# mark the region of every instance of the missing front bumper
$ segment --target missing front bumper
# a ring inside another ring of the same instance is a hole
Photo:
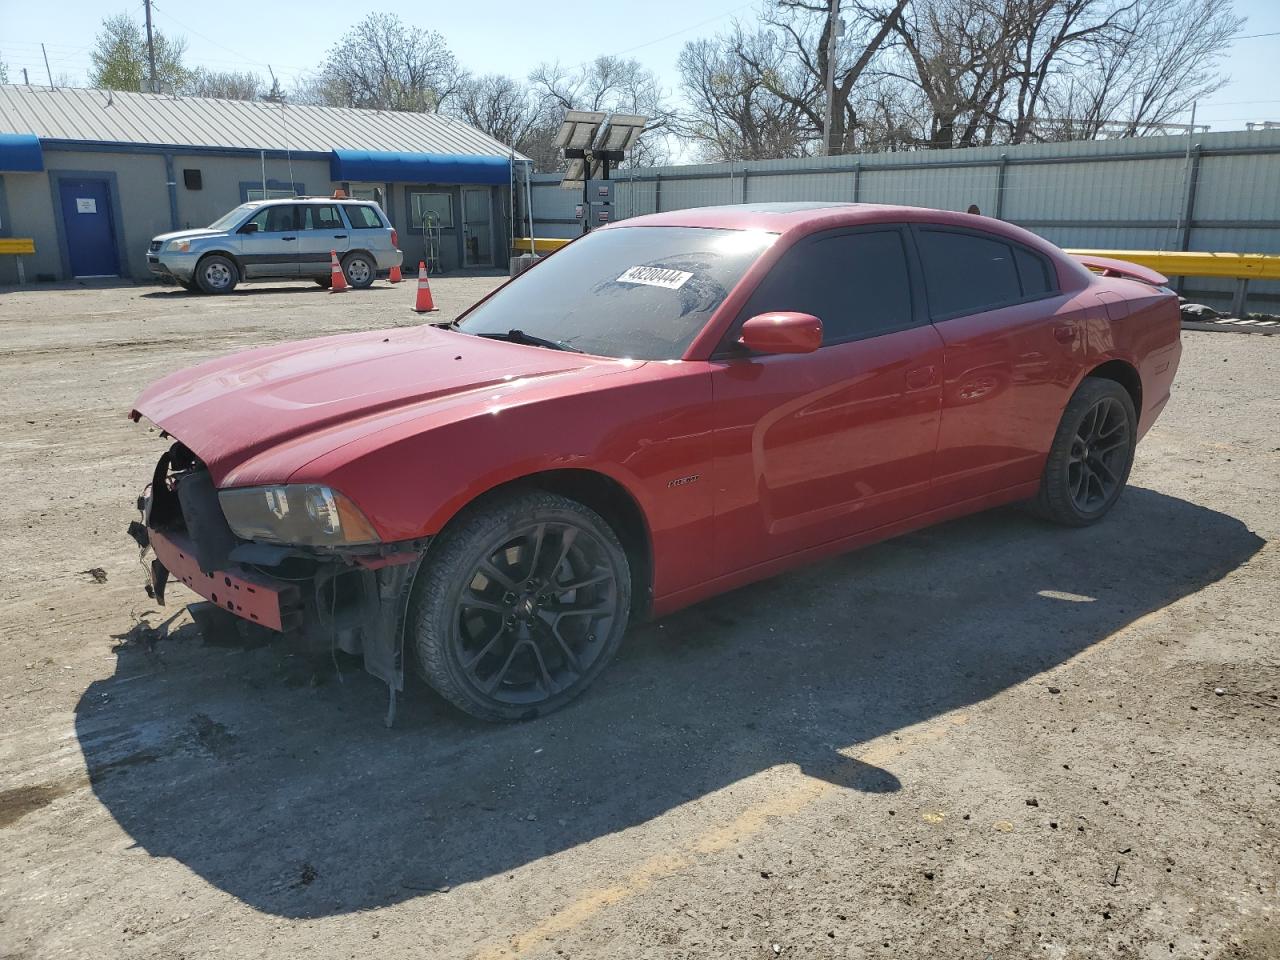
[[[150,544],[164,570],[200,596],[242,618],[282,633],[297,629],[303,625],[302,601],[297,585],[284,583],[238,567],[207,573],[200,569],[194,548],[187,536],[174,532],[163,532],[152,529],[149,533]],[[153,573],[153,592],[157,601],[163,603],[163,585],[157,583]]]

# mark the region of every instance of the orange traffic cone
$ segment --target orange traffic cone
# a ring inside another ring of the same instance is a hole
[[[391,267],[388,278],[388,282],[394,284],[402,282],[402,275],[400,266],[398,264]]]
[[[345,275],[339,262],[335,251],[331,251],[331,280],[330,293],[344,292],[348,290],[348,286]]]
[[[414,310],[419,313],[426,312],[434,312],[439,308],[435,307],[430,289],[428,275],[425,262],[420,261],[418,272],[418,282],[416,300]]]

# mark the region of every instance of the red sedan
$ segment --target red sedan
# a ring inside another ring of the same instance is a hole
[[[428,683],[461,709],[488,720],[524,719],[561,707],[584,689],[612,658],[631,619],[654,616],[813,560],[996,505],[1025,500],[1046,518],[1076,526],[1099,521],[1121,496],[1139,440],[1168,401],[1181,350],[1178,304],[1157,273],[1114,261],[1079,262],[1028,231],[985,217],[908,207],[808,203],[694,209],[627,220],[583,237],[489,295],[452,324],[336,336],[248,351],[169,376],[144,391],[131,415],[148,418],[176,440],[158,463],[134,536],[155,551],[150,588],[160,601],[170,574],[238,616],[358,655],[395,693],[411,660]]]

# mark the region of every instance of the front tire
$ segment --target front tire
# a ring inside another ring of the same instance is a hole
[[[364,289],[370,287],[376,278],[376,264],[368,255],[361,253],[353,253],[347,255],[342,262],[342,268],[349,286],[354,289]]]
[[[1102,519],[1118,499],[1126,484],[1132,466],[1137,437],[1137,420],[1133,401],[1126,389],[1114,381],[1097,378],[1086,378],[1068,403],[1056,433],[1046,464],[1035,506],[1036,512],[1045,518],[1067,526],[1083,527]]]
[[[239,271],[235,263],[228,258],[220,255],[211,255],[200,260],[195,272],[195,282],[204,293],[211,294],[225,294],[233,291],[240,279]]]
[[[626,629],[630,608],[630,571],[626,553],[606,520],[582,504],[555,494],[534,490],[497,497],[463,514],[432,544],[414,589],[408,624],[416,645],[419,670],[425,681],[461,710],[487,721],[528,720],[563,707],[591,684],[616,653]]]

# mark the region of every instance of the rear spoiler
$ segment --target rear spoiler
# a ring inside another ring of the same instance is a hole
[[[1138,281],[1159,287],[1167,286],[1168,278],[1152,269],[1132,262],[1089,254],[1071,254],[1075,259],[1091,270],[1108,277],[1119,277]]]

